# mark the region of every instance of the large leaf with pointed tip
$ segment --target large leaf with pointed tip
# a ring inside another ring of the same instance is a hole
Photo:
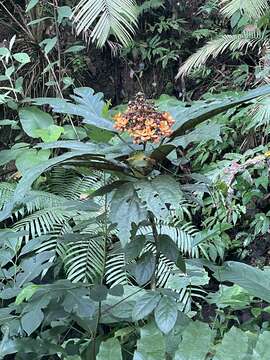
[[[243,263],[230,261],[224,263],[224,266],[216,268],[214,275],[217,280],[221,282],[228,281],[236,284],[240,286],[246,290],[252,295],[256,297],[260,298],[270,303],[270,270],[261,270]]]
[[[158,360],[165,359],[165,339],[160,331],[156,327],[154,323],[152,322],[140,329],[140,338],[137,343],[137,350],[135,351],[133,360]]]
[[[97,356],[97,360],[121,360],[122,358],[121,348],[120,344],[118,340],[114,338],[111,338],[106,341],[101,343],[100,349],[98,354]]]
[[[229,332],[225,334],[223,339],[221,343],[217,347],[215,356],[213,360],[243,360],[247,359],[248,346],[248,336],[246,333],[235,327],[232,327]]]
[[[132,228],[132,224],[138,225],[139,223],[145,219],[147,214],[140,201],[138,197],[134,188],[133,184],[128,183],[123,185],[116,190],[112,198],[111,204],[110,219],[111,222],[116,224],[119,231],[118,235],[123,247],[129,242],[130,238],[130,232]]]
[[[204,360],[206,356],[209,351],[211,340],[211,331],[209,327],[206,323],[201,322],[197,321],[195,322],[191,322],[184,331],[182,335],[182,341],[180,342],[178,350],[176,352],[174,360]]]
[[[157,218],[164,219],[168,216],[171,209],[177,209],[181,203],[183,196],[179,184],[173,177],[165,175],[149,180],[142,180],[136,183],[135,187],[138,195],[141,200],[145,205],[145,208],[153,213]]]
[[[194,129],[196,126],[204,121],[229,109],[250,101],[261,96],[270,94],[270,86],[266,85],[250,91],[246,92],[246,94],[228,98],[224,100],[206,101],[202,104],[201,102],[199,106],[195,104],[192,106],[184,109],[181,103],[179,106],[169,107],[165,110],[170,112],[176,121],[173,128],[173,132],[170,139],[172,139],[178,136],[184,135],[187,130]]]
[[[74,103],[70,101],[65,99],[45,98],[37,98],[32,101],[37,105],[42,105],[47,104],[51,106],[54,112],[60,113],[64,114],[75,115],[83,117],[83,122],[106,130],[113,131],[113,124],[110,120],[106,119],[103,115],[103,110],[105,106],[105,102],[103,100],[103,93],[98,93],[94,94],[94,90],[88,87],[83,87],[79,88],[74,88],[74,95],[69,96],[74,100]]]

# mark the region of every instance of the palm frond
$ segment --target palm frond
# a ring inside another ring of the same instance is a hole
[[[92,237],[87,234],[82,235],[76,234],[77,238],[73,242],[68,245],[67,252],[65,260],[65,266],[67,273],[68,279],[74,282],[80,282],[78,281],[94,283],[97,278],[103,277],[104,273],[106,258],[106,243],[105,238],[101,236],[97,237],[96,236]]]
[[[210,57],[215,58],[221,54],[228,50],[232,51],[241,50],[246,50],[255,47],[259,44],[263,46],[268,40],[263,32],[257,30],[250,32],[243,32],[242,34],[228,35],[223,35],[216,39],[210,41],[205,45],[186,60],[179,70],[176,78],[189,74],[193,69],[198,69],[207,62]]]
[[[269,8],[268,0],[223,0],[221,3],[223,6],[221,10],[221,13],[226,17],[230,18],[238,11],[252,19],[258,19],[262,16],[265,15]]]
[[[130,276],[127,271],[126,268],[127,262],[125,254],[122,249],[120,242],[116,244],[115,245],[112,251],[110,251],[107,257],[106,264],[106,271],[105,275],[106,283],[111,287],[113,287],[119,284],[123,285],[130,284]]]
[[[193,247],[194,240],[195,234],[196,236],[197,231],[192,225],[188,224],[181,227],[182,228],[166,225],[160,225],[158,231],[160,235],[168,235],[175,243],[179,249],[183,254],[186,254],[191,257],[198,257],[198,246]],[[152,230],[150,226],[149,226],[139,228],[142,235],[147,235],[152,234]]]
[[[73,19],[76,26],[76,30],[78,34],[91,30],[90,37],[94,43],[96,41],[98,46],[103,46],[111,33],[124,45],[127,45],[131,39],[131,36],[134,32],[134,28],[137,23],[137,15],[136,4],[134,0],[81,0],[75,8],[73,14]]]
[[[42,235],[50,233],[55,230],[55,225],[61,225],[67,223],[70,218],[72,217],[73,213],[65,210],[61,207],[54,207],[50,208],[42,209],[31,214],[18,221],[12,228],[13,230],[20,231],[25,231],[29,234],[24,236],[26,243],[30,238],[34,238]]]
[[[50,176],[49,180],[48,191],[52,192],[68,199],[76,199],[80,198],[80,196],[96,186],[97,183],[99,183],[100,174],[96,173],[87,176],[83,176],[79,174],[71,169],[67,169],[60,167],[53,170]]]

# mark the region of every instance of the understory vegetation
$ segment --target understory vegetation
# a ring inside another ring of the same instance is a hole
[[[270,3],[266,0],[194,0],[178,2],[169,0],[36,0],[24,1],[2,0],[0,6],[0,360],[270,360],[270,210],[269,181],[270,153],[269,143],[270,123]]]

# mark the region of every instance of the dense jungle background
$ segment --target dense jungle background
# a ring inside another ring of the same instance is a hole
[[[270,360],[270,204],[269,187],[270,147],[270,2],[266,0],[10,0],[0,0],[0,360]]]

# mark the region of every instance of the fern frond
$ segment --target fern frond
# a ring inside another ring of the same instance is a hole
[[[134,0],[81,0],[75,8],[73,15],[73,20],[76,25],[77,34],[91,30],[90,36],[93,42],[97,42],[98,47],[103,47],[111,32],[123,45],[127,46],[131,39],[131,36],[134,32],[134,28],[137,24],[137,15],[136,4]]]
[[[258,30],[253,32],[243,32],[242,34],[230,35],[223,35],[216,39],[210,41],[186,60],[179,70],[176,78],[189,74],[193,69],[198,69],[207,62],[210,57],[215,58],[221,54],[228,50],[233,51],[247,49],[255,47],[259,44],[263,46],[268,40],[263,32]]]
[[[269,5],[268,0],[223,0],[221,3],[223,6],[221,10],[221,13],[226,17],[230,18],[238,11],[252,19],[258,19],[264,15],[265,15],[268,10],[269,12]]]

